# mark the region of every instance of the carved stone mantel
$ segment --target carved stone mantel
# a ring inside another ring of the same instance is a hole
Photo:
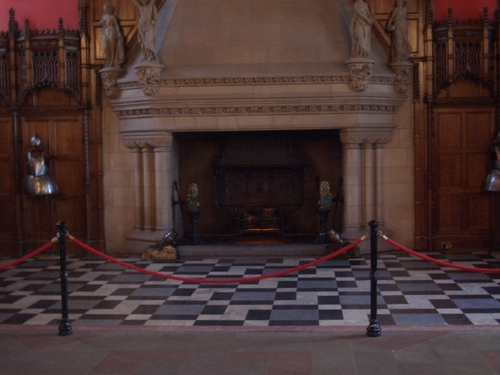
[[[169,199],[161,199],[172,194],[170,190],[178,169],[174,134],[180,132],[299,130],[330,129],[340,129],[341,139],[344,146],[344,187],[346,204],[344,209],[345,233],[347,239],[358,239],[357,235],[365,230],[364,223],[376,217],[381,222],[381,157],[384,144],[390,141],[395,127],[394,117],[406,99],[406,95],[396,92],[394,87],[397,83],[393,76],[372,76],[368,87],[361,91],[352,91],[350,76],[331,76],[320,79],[311,77],[290,77],[286,80],[276,77],[271,82],[257,78],[241,78],[185,80],[158,79],[155,95],[144,95],[142,84],[120,82],[121,94],[119,98],[109,102],[120,122],[120,131],[125,145],[132,150],[135,173],[135,226],[127,238],[132,241],[145,241],[161,237],[171,224],[172,210]],[[160,165],[166,160],[167,166]]]

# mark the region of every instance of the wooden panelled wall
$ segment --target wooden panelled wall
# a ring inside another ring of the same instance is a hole
[[[97,247],[103,248],[104,240],[102,225],[103,208],[102,187],[101,132],[98,108],[91,94],[92,88],[91,77],[96,75],[90,67],[87,20],[88,8],[84,2],[80,7],[80,30],[65,30],[62,19],[54,30],[41,30],[31,29],[27,20],[21,28],[15,18],[15,11],[11,10],[8,31],[0,33],[0,165],[2,172],[0,187],[0,255],[18,255],[28,253],[51,240],[57,232],[56,222],[65,221],[71,234]],[[43,139],[43,150],[49,161],[51,175],[58,185],[58,193],[52,195],[32,196],[24,193],[24,183],[27,176],[27,159],[31,139],[36,133]],[[77,250],[68,243],[70,249]]]
[[[28,253],[49,241],[57,232],[56,223],[61,220],[68,224],[68,231],[75,236],[100,249],[105,250],[103,220],[102,157],[101,80],[98,72],[104,65],[104,54],[102,44],[102,29],[99,22],[103,14],[104,3],[113,5],[115,15],[119,18],[126,44],[126,53],[130,52],[135,42],[136,26],[139,15],[137,8],[131,1],[117,0],[79,0],[79,30],[65,30],[63,20],[52,30],[32,30],[27,22],[20,27],[15,17],[15,8],[11,11],[8,31],[0,32],[0,165],[3,177],[0,181],[0,255],[18,255]],[[24,193],[24,183],[27,171],[27,156],[30,146],[30,139],[36,132],[43,138],[44,150],[50,161],[51,174],[60,189],[57,194],[44,196],[29,196]],[[159,8],[165,0],[157,0],[156,4]],[[69,250],[80,250],[68,243]]]
[[[414,247],[419,250],[469,251],[473,249],[487,249],[500,250],[500,193],[485,192],[484,187],[486,177],[492,167],[490,151],[494,136],[499,130],[499,33],[498,20],[494,14],[496,9],[488,9],[480,19],[462,21],[454,20],[452,8],[446,21],[434,21],[433,0],[413,1],[409,4],[408,15],[409,38],[412,48],[411,60],[415,63],[413,97],[415,164],[415,238]],[[384,27],[394,6],[392,0],[367,0],[375,20],[373,29],[388,50],[391,41]]]
[[[500,250],[498,239],[500,217],[498,193],[484,191],[486,178],[492,167],[491,146],[496,133],[500,129],[498,124],[499,102],[498,80],[499,64],[499,39],[498,20],[494,15],[494,9],[484,11],[483,18],[462,21],[454,19],[451,9],[447,20],[432,23],[432,34],[429,28],[426,39],[427,47],[426,73],[428,77],[424,99],[427,115],[425,128],[421,125],[418,130],[423,134],[421,150],[425,144],[425,154],[417,154],[416,162],[423,172],[421,176],[427,179],[418,195],[423,204],[417,212],[419,241],[415,241],[424,249],[451,251],[466,251],[472,249],[487,249]]]

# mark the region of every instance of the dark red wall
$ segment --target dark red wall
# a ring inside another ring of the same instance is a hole
[[[57,28],[59,18],[63,18],[65,28],[70,29],[74,29],[78,28],[78,0],[51,0],[47,1],[33,0],[2,0],[0,3],[0,30],[7,30],[9,15],[9,9],[14,7],[15,13],[15,17],[21,27],[23,27],[25,18],[29,20],[31,28],[44,29],[50,29]],[[482,17],[483,8],[487,7],[489,12],[489,18],[491,18],[497,6],[497,0],[435,0],[435,16],[436,20],[441,20],[447,18],[448,8],[452,7],[454,19],[463,19],[478,18]]]
[[[493,14],[497,6],[497,0],[435,0],[435,20],[441,20],[447,18],[448,14],[448,9],[451,8],[453,13],[453,19],[459,19],[463,20],[472,19],[477,19],[482,17],[484,7],[488,8],[488,14],[490,19],[493,18]]]
[[[8,29],[9,13],[9,9],[13,8],[15,12],[15,18],[18,23],[20,28],[24,28],[24,23],[27,18],[30,24],[30,28],[35,28],[40,30],[47,29],[57,29],[59,17],[63,19],[65,29],[78,29],[78,0],[50,0],[46,1],[36,0],[2,0],[0,3],[0,30],[6,31]]]

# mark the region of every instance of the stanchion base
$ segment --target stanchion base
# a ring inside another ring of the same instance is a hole
[[[67,321],[62,321],[60,325],[59,326],[59,336],[69,336],[73,333],[71,324]]]
[[[382,334],[381,329],[378,323],[370,323],[370,324],[367,328],[367,330],[366,335],[369,337],[380,337]]]

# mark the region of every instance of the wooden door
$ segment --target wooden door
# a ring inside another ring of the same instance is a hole
[[[23,221],[25,245],[24,252],[30,252],[51,239],[57,233],[56,222],[63,221],[68,224],[68,231],[77,238],[85,239],[87,234],[86,213],[86,194],[85,159],[83,143],[82,122],[80,115],[53,117],[22,117],[23,149],[24,166],[26,163],[27,154],[29,150],[31,137],[36,133],[42,138],[44,145],[44,151],[50,162],[50,173],[58,186],[58,193],[53,195],[37,196],[29,196],[23,193]]]
[[[491,244],[492,222],[492,195],[484,190],[486,177],[491,168],[489,150],[494,132],[494,108],[444,108],[435,110],[435,126],[432,138],[432,197],[431,222],[433,245],[434,250],[462,251],[474,249],[488,249]]]

